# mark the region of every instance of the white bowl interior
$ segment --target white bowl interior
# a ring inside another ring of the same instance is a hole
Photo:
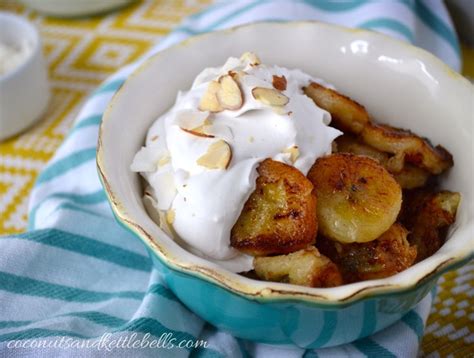
[[[119,216],[139,225],[175,265],[203,272],[238,289],[248,292],[260,292],[266,288],[317,295],[333,300],[348,297],[364,288],[385,285],[398,287],[414,284],[447,260],[460,258],[473,251],[474,245],[473,202],[473,134],[474,92],[471,84],[428,53],[378,34],[364,31],[348,30],[324,24],[303,22],[290,24],[274,23],[261,23],[197,37],[162,52],[149,60],[130,77],[112,102],[105,116],[101,131],[101,144],[99,152],[99,163],[118,207]],[[148,128],[158,116],[172,106],[178,91],[188,89],[196,75],[205,67],[221,65],[230,56],[237,56],[246,51],[253,51],[266,63],[299,69],[334,84],[338,90],[364,104],[372,117],[378,121],[412,130],[447,148],[455,157],[455,165],[443,178],[442,187],[463,193],[456,224],[450,230],[448,242],[432,257],[397,275],[381,280],[368,281],[329,289],[316,289],[276,283],[253,281],[229,272],[184,250],[160,230],[146,214],[141,201],[142,190],[138,175],[128,170],[134,155],[143,143]]]

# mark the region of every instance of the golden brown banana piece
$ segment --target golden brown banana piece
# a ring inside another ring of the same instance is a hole
[[[314,287],[335,287],[343,284],[342,277],[337,266],[330,260],[326,257],[320,254],[316,248],[311,247],[286,255],[268,257],[258,257],[254,259],[255,272],[260,279],[271,281],[284,282],[292,284]]]
[[[398,172],[402,170],[405,161],[428,171],[432,174],[439,174],[453,166],[453,160],[451,154],[441,146],[433,147],[429,141],[409,131],[385,125],[372,123],[366,110],[362,105],[336,91],[313,82],[303,89],[305,94],[313,100],[316,105],[328,111],[331,115],[334,126],[346,133],[360,135],[364,142],[377,150],[394,155],[387,164],[392,167],[392,172]]]
[[[300,171],[293,167],[267,158],[259,166],[257,170],[259,174],[256,183],[256,188],[245,204],[241,214],[231,232],[231,246],[250,255],[259,256],[290,253],[314,244],[317,234],[316,197],[311,183]]]
[[[334,90],[325,87],[312,81],[312,83],[303,89],[305,94],[313,100],[316,105],[324,109],[330,113],[332,118],[332,124],[339,129],[343,131],[358,134],[362,131],[365,126],[369,121],[369,117],[367,112],[363,106],[350,98],[345,96]]]
[[[393,225],[377,239],[367,243],[342,244],[323,237],[318,238],[317,246],[320,251],[336,263],[340,269],[346,282],[354,282],[364,280],[384,278],[395,274],[404,270],[409,267],[414,263],[417,253],[416,245],[411,246],[407,240],[408,231],[401,225],[397,223]]]
[[[444,244],[447,229],[455,220],[457,209],[459,205],[461,197],[459,193],[447,191],[433,192],[420,190],[408,192],[404,196],[406,199],[403,204],[403,209],[401,215],[401,220],[410,231],[408,238],[410,243],[416,245],[418,249],[417,262],[422,260],[434,254]]]
[[[453,159],[451,154],[444,148],[440,146],[433,147],[428,140],[424,139],[409,131],[385,125],[370,123],[366,125],[361,133],[361,137],[364,142],[374,148],[383,152],[389,153],[394,155],[390,164],[401,169],[405,161],[428,171],[432,174],[439,174],[453,166]]]
[[[350,153],[358,155],[365,155],[376,160],[390,172],[403,189],[412,189],[421,187],[425,185],[430,177],[430,172],[407,163],[404,163],[403,168],[400,170],[395,171],[391,164],[390,157],[387,153],[382,152],[364,143],[354,136],[346,134],[336,139],[336,144],[337,152],[342,153]]]
[[[365,156],[361,156],[345,153],[338,153],[319,158],[308,173],[308,179],[313,183],[318,200],[317,211],[318,225],[322,234],[334,240],[345,243],[360,242],[367,242],[375,239],[388,229],[395,221],[401,208],[402,196],[401,187],[384,167],[375,160]]]

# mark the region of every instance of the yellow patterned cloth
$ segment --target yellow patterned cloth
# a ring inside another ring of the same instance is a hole
[[[0,10],[16,12],[26,16],[37,25],[42,35],[45,57],[49,66],[49,73],[52,91],[52,99],[46,114],[35,126],[18,136],[0,144],[0,234],[20,233],[26,229],[28,197],[37,175],[49,160],[68,132],[77,113],[89,93],[107,77],[124,65],[137,59],[163,37],[185,17],[204,8],[210,0],[176,1],[172,0],[156,1],[141,1],[118,11],[96,17],[80,19],[56,19],[45,17],[22,7],[15,1],[0,1]],[[429,318],[422,346],[421,355],[439,356],[474,357],[474,311],[472,307],[474,292],[474,262],[458,270],[445,274],[441,279],[437,297]],[[465,49],[465,74],[474,79],[474,50]]]

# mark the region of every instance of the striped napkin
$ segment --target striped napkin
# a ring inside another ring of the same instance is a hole
[[[153,268],[141,242],[119,226],[113,217],[96,172],[95,155],[99,123],[106,105],[128,75],[137,67],[137,62],[124,68],[92,93],[79,115],[74,127],[47,167],[39,176],[31,197],[28,233],[0,238],[0,356],[50,356],[81,357],[85,356],[142,357],[157,355],[161,357],[183,357],[191,355],[201,357],[246,357],[251,356],[274,357],[300,357],[389,356],[412,357],[416,356],[434,293],[426,297],[398,323],[371,337],[341,347],[312,350],[271,346],[240,340],[207,324],[181,304]],[[272,20],[279,21],[313,19],[379,31],[422,47],[436,54],[457,71],[460,67],[459,47],[449,16],[441,0],[365,1],[361,0],[331,1],[263,1],[247,1],[219,2],[204,12],[190,17],[168,37],[153,49],[154,53],[191,35],[255,21]]]

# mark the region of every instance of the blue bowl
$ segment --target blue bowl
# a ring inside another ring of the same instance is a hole
[[[144,242],[156,267],[169,287],[186,306],[210,323],[241,338],[267,343],[291,345],[307,348],[328,347],[350,342],[372,334],[396,322],[432,290],[441,274],[466,262],[472,257],[474,249],[474,221],[473,216],[474,190],[471,177],[474,170],[474,155],[472,149],[473,128],[470,122],[474,91],[470,83],[427,52],[379,34],[313,22],[259,23],[199,36],[163,51],[141,64],[115,95],[103,117],[99,138],[97,160],[99,173],[116,218]],[[385,123],[414,130],[445,146],[454,156],[456,164],[442,180],[443,186],[461,192],[462,200],[455,223],[448,234],[448,240],[436,254],[398,274],[384,279],[366,281],[333,288],[311,288],[280,283],[258,281],[230,272],[219,266],[187,251],[160,229],[148,215],[142,202],[143,189],[139,177],[128,169],[134,155],[142,145],[147,130],[158,116],[172,106],[177,90],[189,88],[195,76],[204,68],[221,64],[231,55],[237,56],[249,50],[258,53],[264,62],[299,69],[334,84],[340,90],[365,105],[372,115],[383,119]]]

